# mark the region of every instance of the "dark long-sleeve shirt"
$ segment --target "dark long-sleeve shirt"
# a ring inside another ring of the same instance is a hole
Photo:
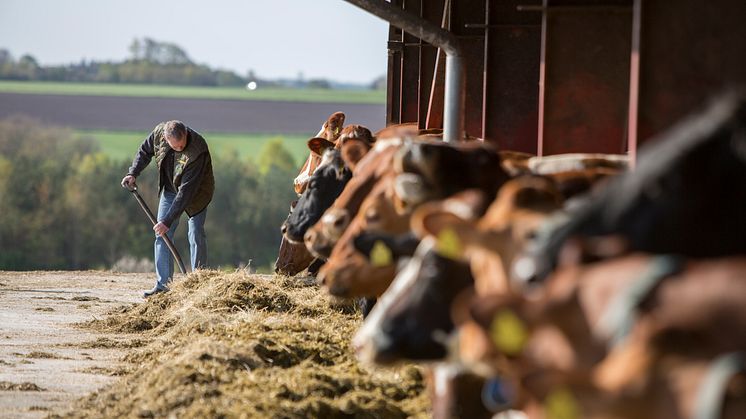
[[[198,190],[210,158],[208,153],[202,153],[194,160],[184,167],[178,187],[174,183],[175,156],[183,154],[168,148],[160,165],[159,184],[159,195],[165,189],[176,194],[174,201],[164,216],[158,220],[170,228],[174,220],[178,218],[187,207]],[[141,145],[128,172],[135,177],[139,176],[155,155],[155,136],[152,132]],[[190,144],[192,132],[189,129],[187,148]],[[197,214],[188,214],[192,216]]]

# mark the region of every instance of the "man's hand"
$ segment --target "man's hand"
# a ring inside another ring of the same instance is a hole
[[[158,222],[157,224],[153,226],[153,229],[156,234],[156,235],[161,236],[168,232],[169,228],[170,227],[166,226],[163,222]]]
[[[121,182],[121,186],[126,189],[131,190],[136,186],[136,178],[133,176],[128,174],[123,178]]]

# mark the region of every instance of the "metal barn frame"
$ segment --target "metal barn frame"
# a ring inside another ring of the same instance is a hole
[[[535,153],[540,155],[573,152],[630,153],[634,159],[638,146],[700,106],[711,96],[732,86],[746,83],[746,3],[742,0],[679,0],[675,2],[664,0],[391,0],[389,5],[408,16],[444,28],[457,37],[460,45],[465,77],[462,121],[466,132],[497,144],[500,148]],[[389,31],[386,124],[416,122],[422,128],[443,128],[444,112],[445,61],[441,50],[392,24]],[[346,0],[352,3],[386,3],[382,0]]]

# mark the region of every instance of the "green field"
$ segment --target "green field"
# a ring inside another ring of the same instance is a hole
[[[306,142],[314,134],[304,135],[260,134],[220,134],[202,133],[209,143],[211,154],[217,156],[228,154],[238,154],[243,160],[248,158],[255,159],[266,142],[276,138],[281,138],[285,147],[292,155],[298,168],[304,162],[309,153]],[[137,149],[150,132],[102,131],[76,130],[79,135],[92,137],[99,143],[103,152],[114,159],[118,160],[127,159],[132,159]]]
[[[263,88],[260,87],[253,91],[238,87],[211,87],[122,84],[87,83],[33,82],[0,81],[0,93],[49,94],[111,96],[214,99],[287,101],[294,102],[379,104],[385,104],[385,92],[381,90],[342,90],[318,89]]]

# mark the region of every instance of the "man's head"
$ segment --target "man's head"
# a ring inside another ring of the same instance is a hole
[[[164,138],[171,148],[178,152],[183,151],[187,144],[187,136],[186,127],[183,122],[177,120],[167,121],[164,127]]]

